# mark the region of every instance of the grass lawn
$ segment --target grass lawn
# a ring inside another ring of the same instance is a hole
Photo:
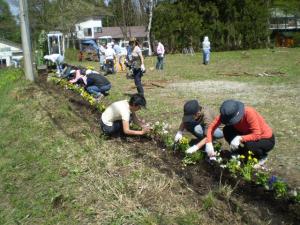
[[[55,89],[49,90],[39,85],[29,83],[22,78],[22,72],[17,70],[0,70],[0,95],[0,224],[197,224],[275,224],[283,221],[287,224],[292,224],[289,219],[272,211],[266,202],[249,201],[242,196],[231,194],[232,187],[221,185],[205,170],[194,168],[188,172],[199,175],[199,180],[194,179],[192,183],[187,180],[187,170],[181,168],[180,162],[167,155],[154,145],[145,142],[125,141],[118,139],[105,140],[100,134],[97,123],[97,118],[82,106],[73,106],[77,99],[73,96],[71,101]],[[217,110],[223,100],[230,98],[238,99],[257,108],[274,130],[277,140],[276,147],[270,154],[269,167],[289,182],[300,187],[299,136],[300,120],[299,116],[300,72],[300,50],[296,48],[211,53],[212,63],[207,66],[201,65],[202,59],[200,53],[194,56],[178,55],[167,55],[165,61],[165,70],[161,72],[154,71],[155,57],[146,58],[146,73],[143,78],[148,108],[140,113],[147,121],[167,121],[175,134],[182,115],[182,106],[187,99],[195,98]],[[127,80],[124,73],[108,76],[113,85],[111,93],[105,100],[107,104],[128,97],[123,94],[135,92],[133,80]],[[255,75],[264,72],[271,74],[281,74],[270,77],[260,77]],[[83,62],[82,65],[94,65],[97,69],[97,63]],[[70,61],[71,65],[80,63]]]

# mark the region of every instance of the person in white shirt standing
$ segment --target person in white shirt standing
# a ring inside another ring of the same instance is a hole
[[[205,36],[204,39],[203,43],[202,41],[203,55],[203,64],[208,65],[210,60],[210,42],[208,36]]]
[[[146,107],[146,100],[141,94],[135,94],[131,96],[130,100],[124,100],[115,102],[108,107],[102,114],[100,123],[102,131],[107,135],[111,136],[116,134],[137,135],[143,135],[149,132],[150,128],[146,125],[144,121],[140,120],[135,113],[140,110],[142,107]],[[142,130],[134,130],[130,129],[130,124],[131,118],[134,123],[142,127]]]
[[[105,51],[105,58],[106,64],[105,62],[106,72],[109,73],[115,73],[114,66],[114,61],[116,57],[116,55],[115,51],[112,47],[111,43],[108,43],[107,45],[107,49]]]
[[[157,58],[156,69],[159,70],[163,70],[164,58],[165,50],[163,44],[161,42],[155,41],[156,50]]]

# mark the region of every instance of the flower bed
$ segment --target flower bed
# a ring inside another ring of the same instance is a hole
[[[106,108],[104,104],[100,102],[97,102],[93,96],[92,96],[81,87],[75,84],[73,84],[64,79],[63,79],[56,77],[50,76],[49,78],[48,76],[48,81],[50,81],[54,83],[63,87],[68,90],[71,90],[81,95],[83,99],[87,101],[93,107],[94,107],[101,112],[103,112],[105,109]]]
[[[243,155],[237,155],[232,157],[228,160],[224,160],[220,155],[220,150],[221,146],[215,144],[215,148],[217,152],[216,160],[212,162],[212,166],[222,174],[228,174],[230,178],[250,184],[251,188],[263,189],[265,191],[272,194],[275,200],[280,200],[288,202],[292,204],[293,211],[298,218],[300,215],[300,191],[290,187],[282,178],[272,175],[269,171],[258,170],[253,167],[257,162],[257,158],[253,158],[253,154],[250,150],[247,156]],[[169,125],[166,123],[157,121],[156,123],[150,124],[151,132],[146,135],[156,142],[161,148],[178,153],[182,159],[183,166],[194,165],[206,158],[206,152],[199,150],[192,154],[187,154],[186,151],[189,147],[189,138],[183,137],[180,142],[174,144],[173,137],[169,131]],[[49,76],[48,80],[69,90],[71,90],[79,94],[93,107],[102,112],[105,110],[105,105],[96,101],[93,97],[82,88],[76,85],[72,84],[66,80],[59,78]]]

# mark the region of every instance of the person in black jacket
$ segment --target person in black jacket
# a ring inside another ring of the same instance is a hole
[[[87,70],[86,69],[85,75],[81,75],[79,70],[76,71],[76,77],[73,79],[69,81],[72,83],[79,83],[83,84],[83,85],[87,91],[89,93],[97,98],[101,97],[108,94],[107,92],[111,89],[111,84],[108,79],[104,76],[95,71]]]

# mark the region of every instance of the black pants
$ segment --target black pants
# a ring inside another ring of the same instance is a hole
[[[260,159],[261,159],[267,156],[268,152],[274,147],[275,143],[275,138],[273,134],[271,138],[262,139],[255,141],[243,142],[244,146],[243,147],[239,147],[236,151],[237,154],[242,154],[246,156],[248,155],[248,151],[252,151],[254,155],[255,158]],[[225,140],[230,144],[231,142],[237,135],[242,135],[232,126],[225,126],[223,130]]]
[[[138,68],[134,68],[133,71],[133,76],[136,87],[139,94],[144,95],[144,90],[142,85],[141,78],[143,75],[143,73],[141,69],[140,68],[136,69]]]

